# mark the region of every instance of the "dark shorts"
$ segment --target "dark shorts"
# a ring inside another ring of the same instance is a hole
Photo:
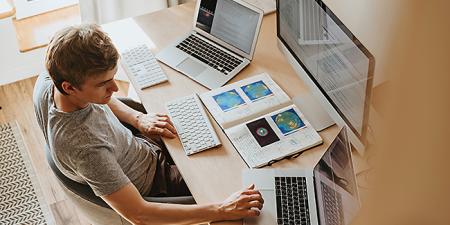
[[[157,152],[158,156],[157,161],[157,166],[156,171],[151,190],[149,196],[160,197],[164,197],[169,196],[173,197],[178,196],[192,196],[178,169],[176,165],[170,163],[171,159],[167,157],[168,154],[163,152],[163,150]]]
[[[150,191],[149,196],[156,197],[166,197],[187,196],[191,196],[191,194],[179,171],[176,166],[166,148],[165,145],[159,136],[149,137],[143,135],[133,127],[129,124],[123,123],[124,126],[131,130],[134,135],[138,137],[142,138],[146,140],[150,143],[156,145],[161,149],[156,151],[157,155],[157,163],[155,175],[153,181],[152,187]],[[119,98],[119,100],[135,110],[145,113],[145,108],[140,104],[130,99]]]

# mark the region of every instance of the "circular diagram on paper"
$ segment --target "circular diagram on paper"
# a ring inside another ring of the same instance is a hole
[[[272,116],[272,118],[282,133],[284,134],[292,132],[300,128],[305,126],[304,122],[302,121],[296,112],[292,109],[285,111],[274,116]]]
[[[257,134],[260,136],[267,136],[268,134],[268,130],[266,128],[262,127],[257,129]]]

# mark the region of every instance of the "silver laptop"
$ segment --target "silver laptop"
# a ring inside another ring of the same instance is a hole
[[[264,12],[260,9],[240,0],[197,0],[193,30],[188,34],[168,47],[160,51],[156,56],[157,59],[201,84],[210,89],[221,87],[231,79],[245,67],[249,64],[253,56]]]
[[[313,169],[261,169],[245,170],[243,173],[243,179],[244,185],[254,183],[259,191],[260,190],[265,202],[260,216],[256,218],[246,219],[244,224],[253,224],[266,225],[277,224],[314,225],[345,225],[349,224],[357,212],[360,206],[355,175],[352,163],[350,146],[347,135],[346,129],[344,126],[320,160]]]

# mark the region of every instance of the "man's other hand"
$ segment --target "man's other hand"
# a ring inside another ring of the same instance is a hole
[[[145,135],[160,135],[164,137],[172,138],[176,137],[175,133],[177,133],[172,122],[168,116],[169,115],[157,113],[150,113],[148,114],[139,114],[137,117],[137,129],[142,133]]]
[[[237,192],[233,194],[229,197],[220,205],[219,209],[223,214],[225,220],[235,220],[240,219],[246,217],[254,217],[260,215],[260,210],[262,209],[264,201],[259,191],[254,189],[255,187],[253,183],[249,187]]]

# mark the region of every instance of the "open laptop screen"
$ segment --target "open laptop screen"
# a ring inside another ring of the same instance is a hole
[[[232,0],[201,0],[200,6],[196,23],[196,27],[231,45],[236,48],[248,54],[250,54],[257,28],[260,14]]]
[[[314,180],[316,193],[316,197],[319,215],[320,224],[333,225],[337,224],[338,225],[350,224],[351,221],[356,214],[359,207],[358,192],[357,192],[355,176],[352,163],[350,147],[345,127],[344,127],[330,146],[314,169]]]

